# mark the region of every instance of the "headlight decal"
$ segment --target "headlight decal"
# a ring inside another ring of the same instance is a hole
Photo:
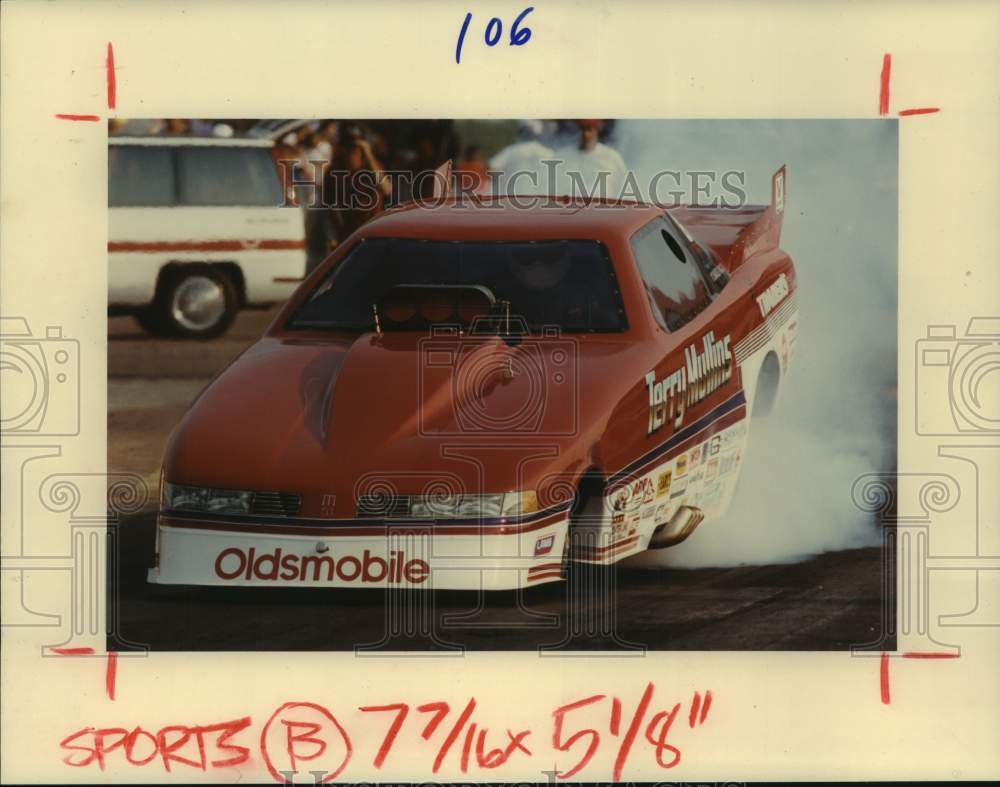
[[[190,486],[164,482],[161,506],[163,510],[182,511],[193,511],[220,514],[245,514],[250,512],[253,496],[252,491]]]

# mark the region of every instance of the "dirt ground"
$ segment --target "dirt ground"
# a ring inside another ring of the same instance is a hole
[[[191,402],[211,379],[264,331],[277,312],[276,308],[263,311],[243,311],[224,337],[209,341],[188,341],[155,339],[146,334],[131,317],[109,317],[108,372],[108,471],[140,473],[155,492],[162,457],[170,434]]]

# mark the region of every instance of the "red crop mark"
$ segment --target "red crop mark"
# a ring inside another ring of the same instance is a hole
[[[885,53],[883,57],[883,63],[880,78],[880,84],[879,105],[878,109],[880,117],[888,114],[890,87],[891,65],[891,54]]]
[[[106,66],[107,94],[107,107],[112,110],[116,108],[116,81],[114,52],[112,43],[108,41],[105,68]]]
[[[889,111],[891,67],[891,53],[885,53],[883,57],[883,63],[880,78],[880,83],[879,104],[878,111],[880,116],[886,116]],[[912,108],[899,111],[898,115],[902,117],[916,115],[936,113],[941,110],[937,107],[927,107],[925,108]]]
[[[882,652],[880,662],[880,680],[881,702],[884,704],[890,704],[889,667],[890,654]],[[942,652],[904,652],[899,654],[900,658],[909,659],[935,660],[960,658],[960,653]]]
[[[57,655],[64,655],[68,656],[79,655],[94,655],[95,652],[93,648],[87,647],[71,647],[69,648],[55,647],[49,649]]]
[[[116,679],[117,671],[117,652],[108,652],[107,657],[106,674],[105,679],[107,696],[111,701],[115,700]]]
[[[116,108],[116,87],[115,60],[112,42],[108,42],[105,64],[107,91],[107,107],[112,110]],[[101,119],[96,115],[85,114],[55,113],[55,117],[62,120],[77,121],[96,122]]]
[[[886,705],[890,704],[889,673],[889,653],[882,652],[880,662],[880,682],[881,702]]]
[[[959,658],[960,654],[956,653],[940,652],[905,652],[901,654],[903,658],[914,659],[952,659]]]

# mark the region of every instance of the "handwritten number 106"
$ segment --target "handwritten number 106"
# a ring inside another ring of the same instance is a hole
[[[509,46],[522,46],[530,40],[532,34],[529,28],[520,26],[525,17],[535,9],[529,6],[517,16],[512,25],[509,34]],[[484,42],[491,48],[499,43],[503,30],[503,22],[497,17],[493,17],[486,26],[484,33]],[[457,64],[461,62],[461,56],[466,34],[472,20],[472,13],[468,12],[465,17],[457,41],[455,56]]]

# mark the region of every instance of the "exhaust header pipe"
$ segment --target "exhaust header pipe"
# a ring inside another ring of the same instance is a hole
[[[704,513],[700,508],[691,506],[680,506],[668,522],[661,525],[655,529],[649,541],[648,548],[653,549],[660,549],[675,545],[683,541],[691,535],[704,518]]]

